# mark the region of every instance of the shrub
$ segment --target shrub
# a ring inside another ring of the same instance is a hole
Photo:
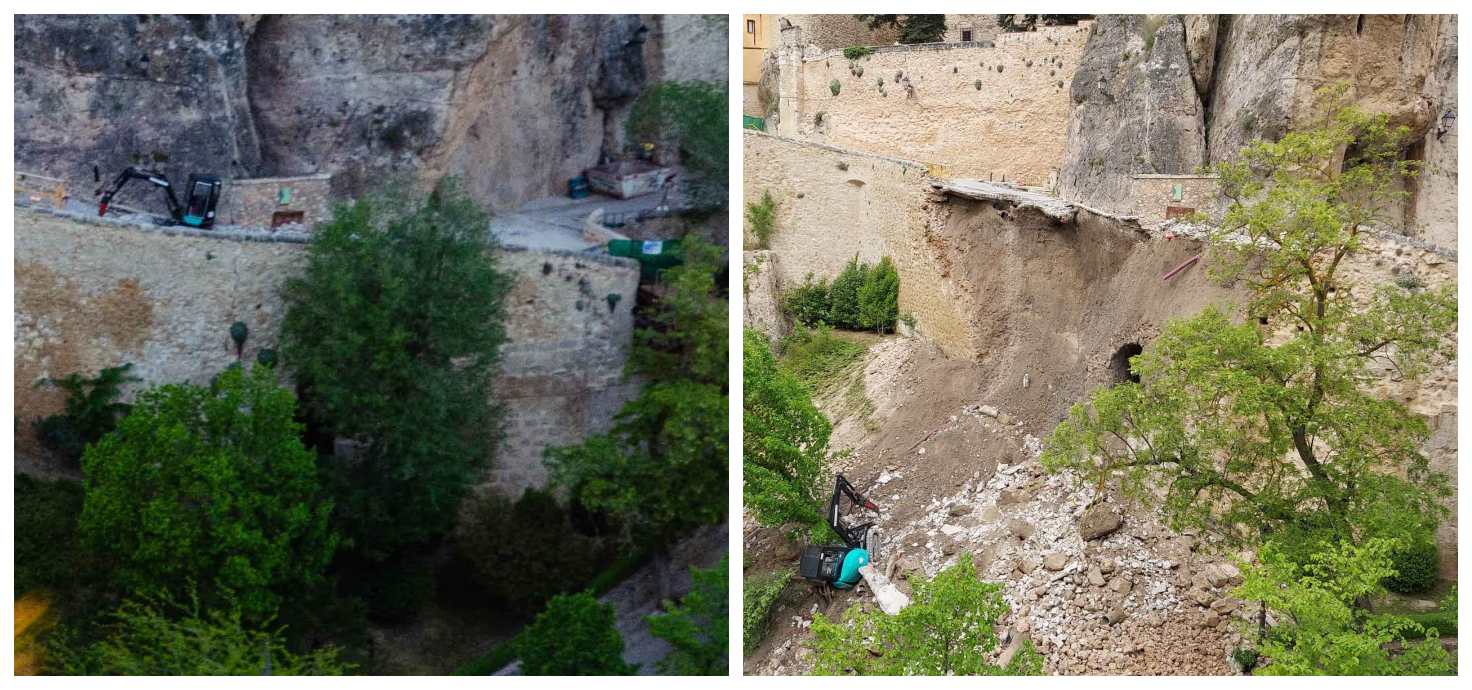
[[[85,496],[79,526],[87,547],[116,561],[118,581],[133,592],[180,592],[197,584],[209,605],[237,605],[248,620],[259,621],[271,617],[284,597],[317,586],[338,542],[328,525],[332,502],[321,497],[313,455],[301,445],[293,394],[277,386],[269,368],[259,367],[249,373],[233,365],[206,387],[178,383],[145,390],[118,429],[87,449],[83,462],[86,475]]]
[[[519,636],[517,646],[522,672],[529,676],[548,675],[580,675],[593,676],[632,675],[637,668],[622,661],[623,641],[614,624],[614,612],[611,606],[597,601],[590,593],[568,594],[552,598],[547,607]]]
[[[342,675],[352,670],[352,666],[339,660],[336,648],[328,647],[300,655],[289,650],[281,631],[246,625],[239,612],[203,611],[196,599],[186,607],[166,598],[158,600],[144,598],[126,600],[110,617],[106,637],[84,649],[69,649],[64,638],[52,646],[52,667],[67,675],[175,676],[254,675]]]
[[[743,613],[744,649],[750,652],[763,640],[771,625],[771,617],[776,610],[793,576],[791,570],[781,570],[747,579],[743,585]]]
[[[549,492],[529,489],[515,502],[499,495],[473,499],[457,529],[457,549],[472,566],[476,581],[492,595],[518,613],[529,616],[541,610],[555,594],[579,590],[586,585],[610,554],[601,540],[580,534],[573,527],[567,513]]]
[[[511,282],[486,244],[486,216],[453,180],[444,181],[424,199],[387,194],[370,196],[336,209],[332,220],[318,229],[309,248],[305,275],[286,284],[287,311],[283,326],[281,358],[299,382],[306,419],[321,436],[361,440],[361,449],[352,462],[332,462],[327,469],[337,504],[337,523],[355,553],[369,561],[385,561],[404,549],[444,536],[452,527],[460,500],[492,453],[501,415],[493,405],[492,384],[505,335],[503,303]]]
[[[834,97],[838,96],[841,90],[841,84],[836,78],[830,81],[829,89],[831,93]]]
[[[760,202],[747,203],[745,217],[751,232],[757,243],[757,248],[766,248],[771,237],[775,230],[775,216],[776,204],[769,191],[764,191]]]
[[[835,336],[828,326],[810,328],[799,326],[778,342],[782,367],[794,375],[812,394],[821,394],[840,382],[851,366],[860,360],[867,349],[864,345]]]
[[[629,140],[635,142],[676,141],[681,162],[692,174],[687,181],[687,197],[693,206],[711,208],[724,207],[727,203],[729,145],[726,127],[728,93],[725,81],[667,81],[643,91],[631,108],[626,128]]]
[[[874,52],[872,48],[865,46],[851,46],[843,49],[843,53],[844,57],[850,60],[856,60],[872,54]]]
[[[829,289],[829,309],[828,322],[836,326],[847,328],[861,328],[859,301],[859,291],[868,278],[870,267],[867,263],[862,263],[855,257],[848,262],[840,273],[833,281]]]
[[[744,504],[759,524],[766,526],[794,526],[800,531],[823,523],[821,483],[828,479],[827,448],[832,426],[813,404],[809,393],[795,377],[778,367],[762,335],[747,329],[744,338],[743,369],[744,421],[743,428]]]
[[[81,484],[67,480],[41,480],[22,474],[15,474],[14,530],[15,592],[18,597],[35,588],[49,587],[64,591],[69,589],[80,575],[90,569],[84,561],[85,553],[79,542],[77,522],[82,509],[83,491]]]
[[[995,624],[1009,611],[998,584],[978,581],[970,555],[963,555],[958,563],[939,572],[933,579],[913,578],[914,597],[910,605],[892,617],[880,611],[861,611],[857,606],[850,608],[841,624],[828,621],[822,614],[815,615],[811,628],[813,635],[811,643],[816,659],[813,673],[827,675],[851,673],[862,675],[1042,675],[1043,659],[1028,642],[1004,668],[987,661],[999,644]]]
[[[693,586],[678,605],[664,601],[665,614],[645,617],[652,635],[670,643],[672,651],[656,665],[661,674],[685,676],[700,675],[727,676],[728,606],[728,561],[724,557],[716,567],[709,569],[691,568]]]
[[[859,309],[859,325],[866,329],[873,329],[880,333],[894,330],[898,313],[897,308],[899,277],[896,269],[889,257],[883,257],[877,266],[866,274],[864,283],[860,287],[858,295]]]
[[[803,284],[791,290],[784,296],[783,303],[784,311],[801,324],[815,326],[828,323],[829,303],[829,286],[827,281],[814,281],[813,275],[809,272]]]
[[[1439,573],[1439,551],[1432,535],[1419,535],[1406,540],[1390,552],[1391,567],[1395,570],[1395,574],[1385,579],[1384,586],[1391,591],[1406,594],[1420,593],[1430,590],[1436,583]]]
[[[77,466],[87,445],[95,442],[114,429],[119,418],[127,414],[131,406],[117,401],[123,385],[140,380],[128,374],[133,365],[126,363],[116,367],[103,368],[94,378],[84,378],[77,372],[60,379],[45,379],[37,384],[57,387],[66,392],[63,414],[48,416],[34,422],[34,430],[43,446],[60,456],[72,466]]]
[[[1259,662],[1260,654],[1254,649],[1247,647],[1240,647],[1233,650],[1232,654],[1232,658],[1237,665],[1241,668],[1244,674],[1250,674]]]

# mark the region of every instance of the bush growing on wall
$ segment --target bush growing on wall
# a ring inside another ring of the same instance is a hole
[[[85,378],[76,372],[60,379],[45,379],[39,385],[50,385],[61,389],[67,393],[62,414],[49,416],[35,422],[34,429],[43,446],[56,453],[73,466],[79,464],[86,446],[99,440],[115,428],[118,419],[127,413],[131,406],[117,401],[123,385],[140,380],[128,374],[133,365],[126,363],[116,367],[103,368],[95,377]]]
[[[336,210],[332,220],[317,230],[304,276],[287,282],[281,359],[296,375],[308,421],[324,436],[353,438],[361,445],[353,460],[328,459],[324,471],[332,480],[340,526],[355,555],[370,562],[388,560],[401,550],[438,539],[450,530],[461,498],[491,454],[499,431],[500,412],[493,404],[492,381],[505,335],[503,302],[511,282],[486,244],[486,216],[453,180],[446,180],[424,199],[390,193],[366,197]]]
[[[318,586],[338,543],[328,524],[333,504],[322,497],[313,456],[301,445],[293,395],[275,383],[271,368],[259,367],[248,373],[238,366],[226,370],[207,387],[180,383],[145,390],[118,429],[87,449],[84,458],[85,494],[79,529],[88,548],[116,562],[118,579],[128,591],[184,593],[197,585],[206,605],[238,607],[247,620],[260,622],[274,615],[282,599]]]
[[[764,191],[760,201],[747,203],[745,217],[751,232],[757,243],[756,248],[761,249],[767,248],[769,240],[775,231],[775,217],[776,203],[769,191]]]

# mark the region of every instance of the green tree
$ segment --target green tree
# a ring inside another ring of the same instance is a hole
[[[812,272],[805,277],[804,283],[790,290],[784,295],[782,303],[785,312],[800,323],[807,326],[817,326],[829,323],[830,301],[829,286],[826,280],[815,281]]]
[[[891,259],[885,256],[874,268],[867,272],[864,283],[859,287],[858,296],[859,325],[866,329],[873,329],[882,334],[893,330],[898,316],[897,306],[899,287],[899,275]]]
[[[690,204],[697,208],[718,208],[727,205],[729,141],[726,127],[728,92],[725,82],[691,80],[663,82],[641,94],[631,110],[626,126],[631,141],[673,141],[677,143],[681,162],[692,174],[687,186]]]
[[[938,42],[943,39],[946,27],[944,14],[932,15],[862,14],[856,15],[860,21],[866,21],[870,29],[890,27],[899,29],[899,42],[903,44],[912,44]]]
[[[727,675],[728,613],[728,560],[724,557],[716,567],[709,569],[691,568],[693,587],[678,604],[665,600],[665,614],[645,617],[653,635],[670,643],[673,650],[656,665],[661,673],[667,675]]]
[[[85,494],[79,529],[87,547],[117,562],[117,579],[134,593],[162,590],[178,594],[197,584],[208,605],[237,605],[247,620],[258,621],[274,615],[282,599],[317,586],[338,542],[328,523],[334,504],[322,496],[313,457],[301,444],[293,394],[277,385],[270,367],[257,367],[249,373],[233,365],[206,387],[178,383],[145,390],[116,430],[88,449],[84,457]]]
[[[822,486],[829,476],[827,449],[832,426],[814,405],[808,391],[796,377],[778,367],[763,335],[749,329],[744,332],[743,370],[743,482],[743,505],[762,526],[794,526],[799,532],[824,525]]]
[[[632,675],[638,667],[625,663],[622,657],[624,643],[615,626],[613,606],[599,602],[588,592],[568,595],[559,595],[551,599],[547,607],[517,638],[516,647],[521,663],[521,671],[527,675],[578,675],[595,676]]]
[[[339,525],[355,554],[370,561],[384,561],[410,546],[438,539],[450,530],[462,497],[490,455],[499,433],[499,411],[492,401],[492,381],[505,335],[503,303],[511,280],[499,267],[486,238],[487,217],[453,180],[444,181],[425,199],[390,194],[367,197],[336,209],[332,220],[318,229],[310,246],[304,276],[287,282],[282,358],[299,382],[307,419],[321,437],[348,437],[361,443],[354,458],[327,461],[338,505]]]
[[[1306,565],[1269,543],[1259,553],[1260,564],[1245,566],[1243,584],[1233,593],[1240,598],[1261,601],[1280,623],[1264,635],[1258,651],[1269,660],[1254,673],[1262,675],[1441,675],[1453,673],[1453,659],[1442,646],[1435,629],[1427,629],[1403,617],[1372,614],[1355,603],[1384,592],[1381,582],[1394,573],[1390,563],[1392,540],[1370,539],[1361,546],[1343,543],[1312,555]]]
[[[852,329],[862,329],[859,301],[859,291],[868,279],[871,268],[869,264],[862,262],[855,256],[845,266],[837,277],[833,280],[829,289],[829,307],[828,322],[835,326]]]
[[[351,664],[339,660],[336,648],[327,647],[300,655],[290,651],[280,630],[247,625],[239,612],[203,611],[197,599],[184,606],[166,597],[157,600],[148,598],[130,599],[109,615],[103,638],[88,647],[72,650],[63,636],[51,645],[50,667],[64,675],[165,676],[182,675],[205,676],[224,675],[341,675],[353,671]]]
[[[665,271],[666,293],[653,308],[649,326],[637,330],[628,372],[647,381],[639,397],[622,406],[609,433],[592,436],[579,445],[548,449],[546,461],[555,484],[568,488],[582,506],[614,516],[624,525],[626,541],[661,551],[675,536],[700,525],[717,523],[725,518],[727,487],[727,301],[717,290],[716,278],[722,264],[719,249],[694,237],[685,238],[686,263]]]
[[[1042,675],[1043,659],[1027,642],[1004,668],[988,662],[988,657],[999,646],[995,625],[1009,610],[998,584],[979,581],[969,553],[954,565],[939,572],[933,579],[914,578],[914,600],[896,615],[850,608],[842,622],[834,623],[817,613],[811,627],[813,635],[811,643],[816,658],[813,673],[823,675],[853,674],[860,675]]]
[[[1365,385],[1392,370],[1410,378],[1435,359],[1454,357],[1455,285],[1431,290],[1412,283],[1365,285],[1342,270],[1346,259],[1361,249],[1367,229],[1404,197],[1403,182],[1415,169],[1400,157],[1408,130],[1389,127],[1385,115],[1368,115],[1347,107],[1337,108],[1322,126],[1246,146],[1240,160],[1218,165],[1223,194],[1231,200],[1222,225],[1211,234],[1211,257],[1220,278],[1240,281],[1248,288],[1247,323],[1238,323],[1216,306],[1172,324],[1131,363],[1141,380],[1096,391],[1052,433],[1041,461],[1049,470],[1072,469],[1100,487],[1117,481],[1126,494],[1143,499],[1164,491],[1163,506],[1174,527],[1206,528],[1237,542],[1290,536],[1311,551],[1332,540],[1428,532],[1446,512],[1440,501],[1450,493],[1445,477],[1431,470],[1420,448],[1428,433],[1425,423],[1400,403],[1371,396]]]

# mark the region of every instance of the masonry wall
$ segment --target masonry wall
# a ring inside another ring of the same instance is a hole
[[[1219,195],[1219,182],[1215,175],[1183,175],[1140,174],[1131,176],[1130,187],[1130,205],[1125,214],[1137,216],[1141,225],[1148,227],[1156,226],[1178,214],[1188,214],[1198,211],[1213,216],[1218,215],[1219,209],[1225,208],[1225,200]]]
[[[768,245],[776,259],[771,268],[778,292],[801,284],[808,274],[831,280],[853,256],[873,264],[886,255],[893,259],[900,275],[899,312],[915,316],[918,331],[950,351],[959,352],[966,341],[967,326],[943,267],[937,264],[927,241],[926,169],[922,164],[911,161],[843,151],[832,147],[755,132],[744,132],[744,201],[755,202],[768,190],[777,202],[776,230]],[[745,246],[755,246],[748,237]]]
[[[786,19],[795,27],[802,31],[802,41],[804,45],[813,45],[822,50],[831,50],[854,46],[888,45],[898,41],[898,29],[891,27],[884,27],[877,29],[868,28],[867,23],[859,20],[853,14],[814,14],[812,15],[782,15],[780,19]]]
[[[850,62],[839,49],[803,61],[796,81],[794,122],[784,122],[782,133],[858,151],[917,160],[935,166],[937,176],[1016,182],[1032,186],[1051,186],[1062,161],[1070,106],[1069,84],[1089,34],[1090,22],[1076,26],[1048,27],[1037,31],[999,34],[991,41],[877,47],[872,55]],[[831,93],[834,80],[839,84],[839,94]]]
[[[48,462],[31,432],[29,421],[62,410],[63,395],[48,387],[35,387],[35,381],[130,362],[145,383],[204,382],[237,359],[228,330],[233,321],[244,321],[251,330],[242,357],[253,362],[259,348],[276,348],[284,309],[280,286],[303,269],[307,235],[289,232],[227,232],[154,228],[21,208],[16,210],[15,387],[17,427],[16,451],[32,466],[46,467]],[[540,456],[546,445],[570,443],[606,427],[614,412],[636,389],[621,378],[630,345],[638,267],[630,260],[546,252],[502,250],[502,266],[516,277],[508,303],[508,342],[494,394],[507,407],[507,435],[485,483],[494,488],[512,492],[545,482]]]
[[[331,176],[326,174],[299,177],[263,178],[228,180],[223,187],[217,210],[217,224],[268,229],[273,227],[273,220],[279,214],[302,213],[302,224],[308,230],[331,219]],[[180,202],[184,201],[187,191],[180,188]]]

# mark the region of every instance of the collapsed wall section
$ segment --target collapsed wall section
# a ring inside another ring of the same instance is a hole
[[[966,312],[955,301],[946,270],[935,262],[927,233],[927,176],[924,165],[917,162],[841,150],[830,146],[749,131],[744,133],[745,202],[757,202],[766,191],[776,200],[776,229],[767,246],[778,259],[768,264],[778,292],[801,284],[810,273],[817,279],[832,279],[853,257],[873,264],[886,255],[893,259],[900,276],[899,313],[915,316],[918,330],[952,353],[967,350]],[[753,238],[747,237],[745,246],[756,246]]]
[[[203,383],[238,359],[228,328],[235,320],[245,322],[250,332],[239,358],[252,362],[260,349],[277,347],[284,308],[282,285],[305,268],[305,235],[254,231],[216,232],[176,228],[160,229],[19,207],[16,212],[15,391],[17,427],[16,452],[38,467],[48,465],[43,451],[31,430],[30,421],[61,411],[64,396],[54,388],[35,385],[41,379],[95,371],[128,362],[146,385],[185,381]],[[492,395],[506,407],[506,436],[485,482],[497,490],[514,491],[546,482],[540,459],[545,446],[570,443],[608,426],[614,411],[638,389],[621,376],[631,343],[638,265],[628,260],[568,253],[500,250],[501,267],[515,277],[507,305],[508,342]]]
[[[778,77],[792,86],[782,89],[781,97],[797,101],[791,113],[784,107],[779,133],[869,153],[915,159],[936,167],[937,174],[1051,187],[1061,166],[1071,104],[1068,87],[1090,33],[1090,21],[1076,26],[1050,27],[1031,32],[1003,33],[988,41],[874,47],[872,54],[851,61],[838,50],[801,60],[782,60],[782,69],[800,73]]]

